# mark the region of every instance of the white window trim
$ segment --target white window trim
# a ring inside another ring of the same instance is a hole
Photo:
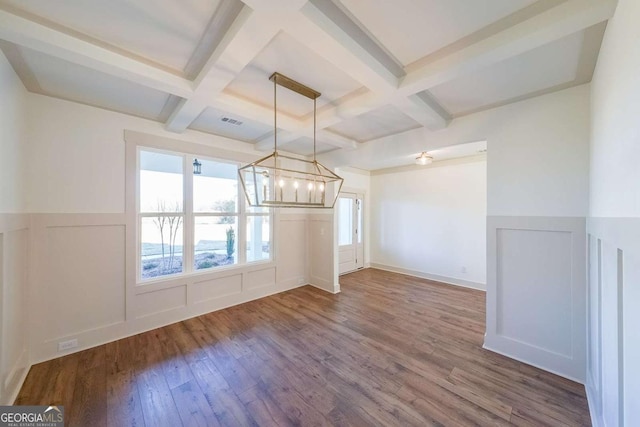
[[[276,232],[277,212],[272,209],[269,213],[250,213],[246,211],[245,196],[241,185],[238,185],[239,198],[238,221],[238,260],[236,264],[194,271],[192,267],[193,259],[193,218],[198,215],[213,216],[221,214],[193,213],[193,184],[192,175],[187,176],[192,170],[193,158],[198,158],[241,165],[255,160],[256,155],[223,149],[130,131],[125,131],[126,149],[125,157],[126,163],[126,198],[125,202],[127,218],[127,260],[127,283],[134,283],[136,287],[161,286],[191,277],[208,276],[217,277],[226,272],[276,266],[276,247],[275,236]],[[141,279],[140,236],[139,218],[141,214],[139,205],[140,201],[139,158],[140,150],[154,151],[183,156],[184,161],[183,195],[184,199],[183,212],[185,219],[183,227],[183,265],[188,265],[190,270],[179,273],[146,279]],[[246,262],[246,221],[249,216],[269,216],[270,258],[268,259]],[[245,225],[241,227],[241,220]]]

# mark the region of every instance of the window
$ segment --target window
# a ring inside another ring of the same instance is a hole
[[[341,197],[338,200],[338,219],[339,223],[338,232],[338,243],[340,246],[347,245],[351,245],[353,242],[353,198]]]
[[[139,172],[138,224],[139,228],[139,279],[145,280],[170,275],[195,272],[271,259],[271,210],[248,208],[238,178],[238,164],[197,157],[201,165],[201,174],[193,174],[192,164],[194,156],[142,148],[138,150]]]

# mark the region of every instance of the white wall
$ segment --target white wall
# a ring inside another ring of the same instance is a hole
[[[338,167],[345,165],[356,166],[361,159],[369,159],[391,155],[399,151],[411,153],[434,150],[453,145],[487,140],[489,152],[487,173],[488,181],[488,215],[541,216],[568,216],[583,217],[587,215],[589,184],[589,115],[590,89],[588,84],[576,87],[497,108],[462,117],[453,121],[447,128],[436,132],[419,129],[361,144],[356,150],[339,150],[321,155],[319,160]],[[415,154],[407,156],[407,164],[412,164]]]
[[[18,390],[27,371],[28,359],[26,317],[28,312],[27,289],[27,270],[29,225],[28,216],[24,214],[25,202],[24,167],[26,141],[24,137],[26,90],[0,50],[0,247],[0,405],[12,404]]]
[[[588,211],[589,171],[589,108],[590,90],[588,84],[502,107],[495,111],[501,115],[487,118],[494,126],[487,136],[489,154],[488,163],[488,216],[532,216],[585,217]]]
[[[165,131],[162,123],[31,93],[28,94],[29,122],[27,137],[29,141],[27,154],[29,159],[27,170],[29,179],[27,192],[29,196],[27,203],[29,212],[66,213],[116,213],[125,211],[125,163],[124,130],[130,129],[164,137],[198,143],[213,147],[264,156],[264,153],[254,151],[250,144],[193,131],[177,134]]]
[[[24,213],[25,203],[24,167],[25,151],[26,146],[24,134],[25,126],[26,96],[27,92],[2,52],[0,51],[0,178],[0,213]]]
[[[586,276],[585,235],[588,198],[589,85],[584,85],[503,107],[508,113],[488,136],[487,303],[487,329],[484,347],[584,383],[586,364]]]
[[[640,156],[640,80],[638,72],[640,68],[640,25],[640,2],[633,0],[619,0],[615,15],[608,23],[592,84],[591,111],[592,116],[591,133],[590,215],[588,227],[590,245],[589,318],[589,357],[587,381],[588,395],[595,425],[617,425],[634,426],[640,424],[640,361],[640,248],[640,169],[637,162]]]
[[[135,164],[126,160],[135,157],[135,144],[141,144],[246,162],[262,157],[265,153],[255,152],[249,144],[192,131],[178,135],[164,131],[160,123],[35,94],[29,94],[28,155],[30,159],[27,205],[31,213],[31,239],[33,251],[29,260],[30,282],[30,346],[32,363],[67,354],[58,350],[58,342],[78,339],[76,351],[204,313],[309,283],[307,259],[311,228],[306,212],[289,211],[276,215],[274,227],[274,261],[251,264],[144,284],[136,284],[135,205],[127,175],[135,177]]]
[[[486,278],[486,164],[486,156],[438,162],[425,167],[417,167],[409,171],[374,173],[371,179],[371,208],[372,266],[485,290]]]

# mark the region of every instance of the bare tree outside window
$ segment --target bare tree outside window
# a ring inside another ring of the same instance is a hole
[[[145,277],[152,277],[160,275],[171,274],[181,271],[182,265],[182,257],[177,257],[177,248],[176,241],[180,232],[183,221],[182,215],[169,215],[172,213],[180,213],[180,207],[178,203],[173,206],[168,206],[165,200],[158,200],[158,216],[152,219],[159,232],[160,242],[160,251],[161,255],[160,262],[156,262],[152,259],[143,262],[143,269]],[[177,269],[181,269],[178,271],[173,271]]]

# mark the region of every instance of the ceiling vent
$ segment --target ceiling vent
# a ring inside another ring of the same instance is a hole
[[[243,122],[242,121],[227,117],[223,117],[222,116],[221,121],[226,123],[229,124],[239,126],[243,124]]]

